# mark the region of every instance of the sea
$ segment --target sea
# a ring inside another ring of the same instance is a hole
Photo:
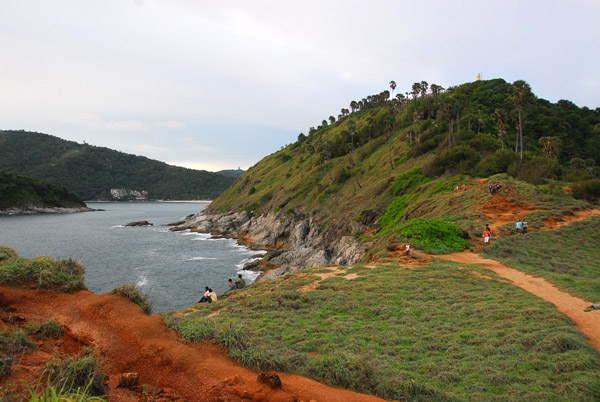
[[[168,224],[179,221],[205,208],[209,202],[87,202],[88,207],[102,211],[67,214],[0,215],[0,245],[14,249],[20,256],[30,258],[43,255],[59,259],[72,258],[81,262],[86,268],[85,281],[87,288],[96,293],[110,292],[116,285],[135,284],[153,301],[153,312],[165,312],[185,309],[199,300],[207,285],[218,294],[227,290],[228,278],[235,279],[240,273],[247,283],[252,283],[259,274],[241,269],[245,264],[264,255],[264,251],[254,251],[240,245],[233,239],[214,238],[208,234],[195,233],[188,231],[170,232]],[[154,226],[126,227],[126,223],[145,220]]]

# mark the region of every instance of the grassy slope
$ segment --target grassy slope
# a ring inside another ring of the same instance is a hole
[[[356,266],[337,276],[323,280],[313,291],[303,292],[297,290],[319,278],[315,275],[327,269],[313,269],[282,279],[256,284],[216,303],[204,306],[197,312],[188,311],[185,316],[167,315],[167,321],[189,341],[213,337],[230,348],[233,357],[256,369],[279,369],[304,374],[330,383],[392,399],[415,401],[439,400],[502,401],[547,400],[592,401],[600,398],[600,357],[572,327],[572,323],[551,305],[512,285],[493,279],[479,278],[451,263],[438,261],[423,267],[408,269],[392,264],[370,269]],[[348,280],[341,277],[349,272],[358,273],[358,279]],[[219,314],[210,318],[205,317],[219,310]],[[492,272],[481,270],[488,276],[495,277]],[[231,342],[232,337],[242,342]]]
[[[514,236],[499,239],[482,251],[485,256],[504,262],[522,271],[538,276],[542,276],[569,293],[579,296],[591,301],[596,302],[600,300],[600,230],[600,217],[593,217],[586,220],[568,225],[553,231],[531,232],[526,235]]]

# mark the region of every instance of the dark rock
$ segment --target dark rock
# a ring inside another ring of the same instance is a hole
[[[145,221],[137,221],[126,224],[124,226],[128,227],[141,226],[154,226],[153,224],[148,222],[149,221],[143,220]]]
[[[274,372],[264,373],[264,372],[259,374],[258,378],[258,382],[269,385],[271,389],[281,388],[282,385],[279,376],[275,373]]]
[[[244,265],[243,270],[254,270],[258,268],[263,264],[262,260],[256,260],[247,263]]]
[[[132,388],[137,386],[139,379],[140,375],[141,374],[132,372],[130,373],[125,373],[121,375],[119,379],[119,385],[118,383],[117,387],[129,388]]]

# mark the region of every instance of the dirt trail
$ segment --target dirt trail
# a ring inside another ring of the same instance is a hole
[[[553,284],[542,278],[532,276],[512,268],[510,268],[497,261],[483,258],[480,254],[469,251],[448,255],[438,256],[440,258],[466,264],[473,264],[480,265],[493,271],[500,276],[511,281],[512,283],[537,296],[556,305],[559,310],[571,318],[576,324],[576,328],[582,332],[589,338],[589,342],[596,350],[600,351],[600,311],[586,312],[582,311],[592,303],[570,295],[556,288]]]
[[[42,322],[52,318],[57,319],[80,344],[94,346],[101,351],[109,376],[110,395],[111,401],[138,401],[140,396],[115,387],[121,372],[140,372],[140,383],[174,390],[178,396],[190,401],[207,402],[223,401],[284,402],[292,401],[341,402],[352,401],[367,402],[384,401],[375,397],[329,387],[300,376],[278,373],[283,384],[281,389],[273,389],[257,381],[257,373],[244,368],[228,358],[225,352],[218,346],[207,342],[193,345],[189,345],[179,342],[175,333],[169,329],[159,316],[146,316],[139,307],[118,296],[110,294],[97,295],[88,291],[81,291],[69,294],[35,290],[22,287],[0,286],[0,305],[5,312],[9,311],[24,318],[29,322]]]
[[[484,258],[476,252],[464,251],[464,252],[441,256],[437,257],[466,264],[474,264],[483,266],[489,269],[527,291],[552,303],[562,312],[568,316],[576,323],[576,327],[588,337],[590,343],[596,350],[600,351],[600,321],[598,317],[599,311],[585,313],[583,310],[592,303],[573,296],[560,290],[548,281],[542,278],[531,276],[494,260]],[[496,195],[483,204],[481,211],[490,220],[495,223],[489,227],[498,227],[508,223],[512,223],[532,212],[537,211],[536,207],[526,202],[514,206],[505,196]],[[594,216],[600,215],[600,209],[587,209],[564,213],[561,220],[551,219],[544,221],[544,227],[540,230],[549,230]]]

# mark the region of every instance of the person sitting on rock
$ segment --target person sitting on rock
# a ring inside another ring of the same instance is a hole
[[[244,288],[246,284],[244,280],[243,279],[241,274],[238,274],[238,279],[234,282],[236,286],[236,289],[240,289]]]

